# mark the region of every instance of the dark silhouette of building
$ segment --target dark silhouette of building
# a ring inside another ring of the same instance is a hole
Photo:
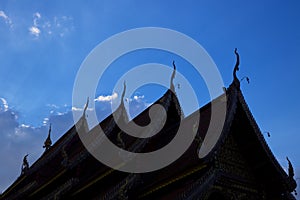
[[[285,172],[273,155],[249,109],[240,89],[240,83],[235,74],[238,68],[236,65],[234,72],[234,79],[232,84],[225,90],[224,94],[213,100],[217,108],[225,104],[227,110],[225,122],[221,135],[212,151],[206,157],[199,159],[198,151],[207,132],[211,114],[212,101],[184,119],[176,94],[169,90],[155,103],[164,106],[167,113],[167,118],[163,128],[154,136],[144,139],[132,137],[123,132],[116,124],[116,120],[123,120],[127,124],[127,120],[119,116],[126,116],[123,102],[115,112],[120,118],[114,119],[112,114],[99,124],[109,139],[116,145],[124,149],[136,152],[149,152],[160,148],[168,143],[175,135],[181,119],[187,134],[196,134],[195,140],[184,154],[177,160],[168,166],[157,171],[146,173],[126,173],[108,167],[97,160],[86,150],[78,135],[78,129],[88,134],[97,134],[97,127],[88,130],[87,122],[84,116],[52,146],[48,148],[38,160],[31,166],[2,194],[0,199],[198,199],[213,200],[217,199],[238,200],[251,200],[266,199],[270,200],[289,199],[295,199],[291,193],[296,189],[296,183],[292,175]],[[132,120],[139,125],[145,125],[149,123],[148,108]],[[200,113],[200,123],[198,128],[194,126],[196,113]]]

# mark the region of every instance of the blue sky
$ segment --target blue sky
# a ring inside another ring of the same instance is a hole
[[[53,125],[53,136],[55,140],[65,132],[73,123],[71,115],[72,103],[72,91],[77,71],[88,53],[98,44],[112,35],[129,29],[149,26],[169,28],[183,33],[193,38],[203,46],[217,65],[226,86],[232,82],[232,69],[235,62],[233,51],[236,46],[241,54],[241,64],[238,77],[249,76],[250,84],[242,82],[241,88],[252,112],[262,131],[271,132],[271,137],[265,139],[284,168],[288,165],[284,157],[288,155],[295,168],[297,176],[300,177],[300,134],[299,95],[300,53],[300,2],[295,0],[284,1],[214,1],[184,1],[180,2],[168,1],[87,1],[80,3],[72,1],[11,1],[1,0],[0,5],[0,121],[1,126],[0,135],[0,160],[4,161],[0,167],[0,192],[4,189],[19,175],[22,158],[28,152],[30,164],[43,152],[42,147],[50,121]],[[201,106],[208,101],[207,92],[200,78],[195,78],[184,60],[165,52],[146,51],[130,54],[116,61],[98,87],[96,96],[98,113],[100,118],[110,113],[110,100],[114,98],[112,89],[115,82],[130,66],[150,62],[159,62],[170,66],[174,58],[180,72],[186,76],[199,91],[198,96]],[[145,86],[128,98],[136,107],[132,110],[133,115],[161,96],[164,88],[155,86]]]

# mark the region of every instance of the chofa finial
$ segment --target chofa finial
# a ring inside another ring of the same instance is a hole
[[[21,170],[21,174],[24,174],[29,168],[29,164],[27,159],[28,155],[27,153],[23,158],[22,169]]]
[[[48,134],[48,135],[44,143],[43,149],[44,147],[45,149],[46,152],[49,148],[50,150],[51,144],[52,146],[51,135],[51,122],[50,124]]]
[[[126,90],[126,81],[124,81],[123,85],[123,89],[121,97],[121,103],[124,99]]]
[[[83,113],[83,117],[87,116],[86,115],[86,113],[89,103],[89,97],[87,97],[87,101],[84,108]]]
[[[121,101],[120,105],[118,109],[118,112],[120,112],[120,115],[117,117],[118,121],[118,125],[121,125],[121,128],[123,125],[123,127],[127,124],[129,120],[128,121],[128,117],[125,106],[124,101],[126,90],[126,81],[124,81],[123,86],[123,90],[122,92],[120,101]]]
[[[175,89],[174,84],[174,80],[176,72],[176,68],[175,61],[172,62],[173,66],[173,71],[170,82],[170,87],[171,91],[173,91],[174,93]]]
[[[288,176],[291,178],[295,177],[294,176],[294,170],[292,165],[288,157],[286,157],[286,158],[288,162]]]
[[[236,62],[233,72],[233,76],[234,80],[233,80],[235,84],[237,84],[238,87],[240,82],[239,81],[239,80],[236,75],[236,72],[239,71],[240,58],[238,52],[237,53],[237,48],[235,48],[234,52],[236,56]]]

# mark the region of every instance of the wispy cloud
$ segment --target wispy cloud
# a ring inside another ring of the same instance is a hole
[[[52,18],[46,17],[48,16],[44,16],[39,12],[37,12],[33,14],[33,19],[32,24],[29,28],[29,33],[35,37],[36,38],[37,38],[43,34],[44,35],[48,37],[51,36],[51,37],[56,36],[63,37],[73,29],[73,18],[69,16],[55,16]]]
[[[3,107],[2,109],[1,106],[0,107],[0,111],[3,110],[5,113],[8,109],[8,104],[6,100],[7,99],[1,98],[0,99],[2,103],[2,107]]]
[[[39,36],[41,32],[41,30],[37,27],[33,26],[29,28],[30,35],[31,34],[35,36],[35,37],[39,37]]]
[[[130,118],[134,118],[136,115],[140,113],[150,105],[153,103],[149,103],[145,100],[145,96],[143,95],[134,95],[133,98],[128,98],[127,100],[129,103],[129,110]]]
[[[52,140],[54,141],[60,136],[64,133],[74,124],[70,110],[63,115],[59,115],[53,114],[43,119],[42,118],[43,124],[42,126],[33,126],[29,124],[19,123],[17,114],[15,114],[19,112],[11,108],[7,102],[5,98],[0,98],[0,144],[0,160],[5,162],[0,165],[0,193],[16,179],[20,174],[20,167],[22,163],[22,159],[25,154],[29,154],[29,161],[30,165],[40,156],[43,151],[42,145],[44,141],[47,136],[49,122],[52,123]]]
[[[9,19],[7,15],[6,15],[4,11],[0,10],[0,18],[1,16],[4,20],[8,20]]]
[[[108,102],[118,98],[118,94],[114,92],[112,95],[106,95],[108,96],[101,95],[99,96],[95,99],[93,100],[96,102]]]
[[[5,162],[0,165],[0,178],[1,176],[0,185],[0,192],[15,180],[20,174],[20,168],[23,156],[28,153],[30,154],[30,161],[34,160],[39,157],[42,150],[42,145],[43,141],[47,134],[47,130],[43,127],[35,128],[25,124],[20,124],[16,115],[17,112],[13,110],[6,106],[6,111],[2,110],[0,112],[0,159]]]
[[[0,10],[0,23],[2,22],[1,21],[8,25],[11,30],[18,31],[24,31],[24,27],[28,32],[30,36],[31,35],[34,39],[37,39],[43,36],[47,38],[52,37],[64,37],[69,33],[74,30],[73,22],[73,18],[71,16],[61,15],[51,17],[43,15],[41,12],[36,12],[32,14],[32,18],[25,19],[21,21],[21,20],[14,19],[14,23],[7,13],[2,10]],[[25,21],[25,24],[21,24],[24,23]]]
[[[49,117],[48,119],[47,117],[43,119],[43,125],[46,125],[48,123],[49,119]]]
[[[20,168],[23,156],[28,153],[30,165],[40,156],[43,151],[43,142],[47,136],[49,123],[52,123],[52,142],[56,141],[61,136],[74,124],[72,111],[82,112],[84,106],[80,107],[72,107],[67,105],[59,106],[61,105],[50,104],[44,105],[49,111],[47,116],[41,117],[42,124],[39,126],[34,126],[24,122],[20,123],[17,113],[19,112],[11,108],[5,98],[0,98],[0,160],[5,160],[4,164],[0,165],[0,193],[16,179],[20,174]],[[111,101],[119,96],[116,92],[111,95],[101,95],[95,99],[95,111],[100,122],[102,120],[111,113]],[[134,116],[143,109],[146,105],[143,99],[144,95],[135,95],[130,101],[130,109]],[[88,108],[89,113],[93,108]]]
[[[58,109],[60,107],[58,105],[52,104],[47,104],[46,106],[54,109]]]
[[[72,109],[72,111],[77,111],[81,112],[85,109],[83,108],[73,106]],[[94,109],[91,108],[87,108],[87,111],[91,111]]]
[[[39,27],[39,21],[41,18],[41,14],[39,12],[35,12],[37,13],[34,13],[33,18],[33,27],[32,25],[29,29],[30,34],[36,37],[39,37],[41,33],[41,31]]]
[[[6,24],[10,26],[11,29],[13,25],[12,21],[4,11],[0,10],[0,18],[2,18],[5,22]]]
[[[34,13],[34,16],[36,20],[41,18],[41,14],[39,12],[35,12],[37,13]],[[35,24],[37,24],[36,22]]]
[[[139,101],[143,99],[144,99],[144,95],[139,95],[141,96],[135,95],[134,95],[133,99],[137,101]]]

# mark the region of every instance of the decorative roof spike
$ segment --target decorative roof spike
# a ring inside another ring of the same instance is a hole
[[[116,122],[119,127],[124,128],[129,121],[129,118],[127,114],[124,102],[125,97],[126,89],[126,82],[124,81],[123,85],[124,85],[120,98],[120,103],[118,107],[114,112],[113,114],[116,114],[113,117],[115,122]]]
[[[294,176],[294,170],[292,165],[288,157],[286,157],[286,158],[288,162],[288,176],[291,178],[295,177]]]
[[[85,105],[83,113],[83,117],[87,116],[86,115],[86,113],[89,103],[89,97],[87,97],[87,101]]]
[[[172,65],[173,63],[173,71],[170,82],[170,90],[174,92],[175,92],[174,81],[173,83],[175,76],[176,72],[176,68],[175,61],[173,61]]]
[[[121,97],[121,102],[123,102],[125,96],[126,88],[126,81],[124,81],[123,86],[124,86]]]
[[[126,89],[126,81],[124,81],[123,86],[124,86],[123,89],[121,97],[121,104],[119,104],[123,106],[121,106],[121,110],[122,116],[121,114],[122,120],[122,122],[126,124],[129,122],[128,116],[126,110],[124,103],[124,98],[126,101],[125,97]],[[120,121],[119,123],[121,123]]]
[[[237,49],[236,47],[234,52],[236,56],[236,62],[233,72],[233,76],[234,80],[232,81],[236,84],[235,85],[239,87],[240,83],[239,80],[236,75],[236,72],[239,71],[240,58],[238,52],[237,53]]]
[[[43,149],[44,148],[45,148],[45,152],[46,151],[50,148],[52,144],[51,137],[51,123],[50,125],[48,135],[44,143]]]
[[[26,173],[26,172],[29,168],[29,164],[27,159],[28,155],[29,154],[26,154],[23,159],[23,161],[21,173],[22,174]]]

